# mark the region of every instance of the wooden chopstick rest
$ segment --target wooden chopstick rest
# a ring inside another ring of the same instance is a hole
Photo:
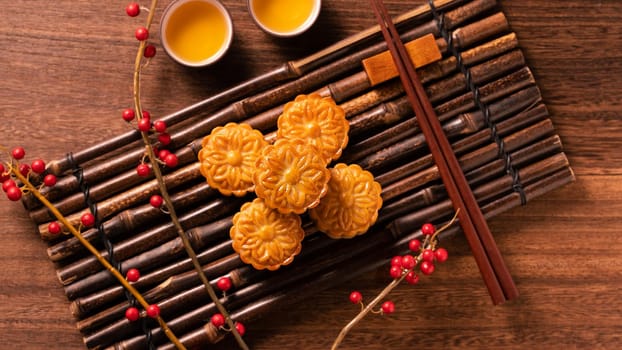
[[[441,59],[442,55],[433,34],[429,34],[411,41],[405,44],[405,46],[413,63],[416,68],[422,67]],[[376,85],[398,76],[399,74],[398,70],[393,62],[390,51],[385,51],[362,61],[364,69],[372,86]]]

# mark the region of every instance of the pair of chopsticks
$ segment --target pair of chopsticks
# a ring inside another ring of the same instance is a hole
[[[448,194],[458,214],[460,224],[470,246],[492,300],[495,306],[518,296],[518,291],[499,251],[481,210],[468,184],[463,172],[424,89],[406,50],[382,0],[370,0],[384,37],[399,73],[405,91],[414,111],[421,129],[425,137]]]

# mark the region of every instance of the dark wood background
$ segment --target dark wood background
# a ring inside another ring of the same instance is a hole
[[[344,349],[469,348],[619,348],[622,344],[622,304],[619,291],[622,287],[622,155],[622,2],[618,0],[589,1],[577,0],[560,1],[526,0],[501,2],[535,74],[577,177],[577,182],[489,222],[522,295],[518,300],[493,308],[464,239],[459,236],[448,244],[451,259],[416,288],[400,287],[392,295],[398,311],[389,317],[369,317],[345,340]],[[119,112],[131,103],[132,64],[137,46],[132,30],[145,19],[131,19],[124,14],[125,1],[16,1],[0,0],[0,144],[9,147],[24,145],[29,155],[53,159],[127,130]],[[144,73],[143,105],[157,115],[163,115],[294,58],[298,58],[374,23],[373,16],[365,1],[325,0],[318,24],[301,38],[287,40],[268,37],[253,24],[242,1],[224,1],[235,18],[235,43],[224,61],[212,68],[200,70],[184,69],[160,52]],[[34,232],[35,228],[20,205],[3,200],[0,204],[0,349],[79,349],[83,346],[52,265],[45,256],[45,245]],[[375,294],[389,281],[384,269],[321,293],[294,307],[284,307],[260,322],[248,326],[247,342],[255,349],[328,349],[338,331],[357,311],[346,299],[350,290],[359,289],[366,295]],[[406,2],[395,0],[386,2],[394,15],[420,1]],[[231,342],[218,348],[232,348]]]

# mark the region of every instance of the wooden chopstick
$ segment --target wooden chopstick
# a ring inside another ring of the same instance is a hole
[[[443,131],[439,121],[418,77],[396,29],[381,0],[371,0],[376,17],[399,72],[405,90],[412,105],[433,157],[437,165],[447,191],[458,213],[461,225],[494,304],[499,304],[518,295],[518,291],[504,262],[491,234],[484,217],[470,188],[454,153]]]

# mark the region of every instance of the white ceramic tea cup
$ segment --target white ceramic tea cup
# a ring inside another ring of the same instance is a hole
[[[230,15],[222,3],[216,0],[176,0],[169,4],[164,11],[160,24],[160,36],[162,45],[166,53],[174,60],[183,65],[191,67],[202,67],[210,65],[218,61],[228,50],[233,39],[233,25]],[[207,56],[198,59],[185,57],[180,45],[190,45],[196,48],[206,45],[207,41],[215,38],[205,35],[206,28],[205,24],[211,20],[224,26],[224,37],[216,39],[219,41],[217,50]]]
[[[248,10],[255,23],[264,31],[272,35],[279,37],[292,37],[301,34],[309,29],[315,22],[319,15],[321,7],[321,0],[308,0],[311,7],[304,9],[301,8],[306,1],[296,0],[248,0]],[[284,29],[273,26],[270,22],[292,20],[299,24],[291,28]],[[270,15],[274,18],[265,18]]]

